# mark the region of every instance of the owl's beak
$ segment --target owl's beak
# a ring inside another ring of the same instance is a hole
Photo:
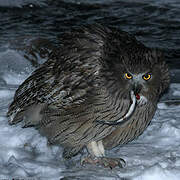
[[[135,95],[140,93],[141,89],[142,89],[142,85],[136,82],[136,83],[133,84],[132,89],[133,90]]]

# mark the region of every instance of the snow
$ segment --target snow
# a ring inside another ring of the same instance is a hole
[[[34,128],[21,128],[21,124],[10,126],[6,115],[9,103],[12,101],[15,90],[22,81],[28,77],[32,69],[27,61],[23,57],[15,51],[9,50],[0,53],[0,64],[3,60],[4,67],[0,69],[0,138],[0,179],[23,178],[53,180],[59,179],[66,180],[74,179],[83,180],[117,180],[123,178],[127,180],[180,180],[180,103],[165,103],[166,98],[158,104],[158,108],[152,122],[145,132],[137,139],[125,145],[113,149],[107,152],[107,156],[123,158],[127,163],[126,167],[121,169],[116,168],[112,170],[89,165],[85,166],[81,166],[80,163],[81,154],[72,159],[73,160],[65,161],[62,157],[62,148],[57,146],[49,146],[45,137],[42,137]],[[180,84],[173,83],[170,87],[170,92],[165,96],[174,99],[180,99]],[[18,61],[13,65],[11,61],[14,57]],[[4,59],[6,53],[6,62]],[[85,150],[82,155],[86,154]],[[17,66],[21,63],[21,67]]]

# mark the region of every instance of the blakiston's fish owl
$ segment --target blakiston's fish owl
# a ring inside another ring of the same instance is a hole
[[[70,158],[78,153],[82,148],[86,147],[91,156],[83,159],[84,162],[101,164],[113,167],[117,165],[117,159],[114,159],[105,157],[105,149],[110,149],[120,144],[127,143],[140,135],[147,127],[154,115],[159,97],[169,85],[169,74],[167,66],[162,55],[158,50],[154,50],[146,47],[126,32],[113,28],[109,28],[98,25],[88,25],[88,26],[65,33],[60,40],[61,43],[58,49],[54,50],[51,54],[48,60],[37,69],[20,85],[15,94],[13,102],[9,107],[8,115],[10,124],[15,124],[21,121],[25,122],[23,127],[35,126],[40,133],[47,137],[50,144],[56,144],[64,146],[63,158]]]

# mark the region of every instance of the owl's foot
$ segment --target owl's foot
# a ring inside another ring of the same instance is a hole
[[[81,160],[81,165],[88,164],[98,165],[103,166],[103,167],[112,169],[116,167],[122,168],[125,167],[126,163],[123,159],[119,158],[113,158],[103,157],[93,158],[90,156],[86,157]]]

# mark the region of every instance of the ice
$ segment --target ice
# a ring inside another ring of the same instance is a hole
[[[116,157],[120,157],[126,160],[127,164],[125,168],[112,170],[94,166],[81,166],[80,163],[81,154],[66,162],[62,157],[62,148],[57,146],[49,146],[45,137],[42,137],[34,128],[21,128],[21,124],[11,126],[8,124],[8,120],[5,116],[10,102],[12,101],[15,91],[20,83],[30,75],[32,69],[22,56],[15,51],[9,50],[0,53],[0,62],[4,61],[4,67],[0,69],[1,74],[0,79],[5,83],[0,86],[0,179],[21,178],[30,178],[46,180],[60,180],[58,179],[67,180],[75,179],[82,180],[117,180],[123,178],[127,180],[180,180],[180,104],[176,103],[169,103],[170,99],[180,99],[180,84],[172,83],[168,93],[162,101],[158,104],[158,108],[154,117],[151,123],[145,132],[137,139],[125,145],[117,147],[107,152],[107,156]],[[11,62],[13,56],[17,61],[14,67]],[[21,63],[22,67],[18,67],[19,63]],[[7,61],[3,60],[5,56]],[[5,55],[8,55],[8,59]],[[85,155],[86,151],[83,152]]]

